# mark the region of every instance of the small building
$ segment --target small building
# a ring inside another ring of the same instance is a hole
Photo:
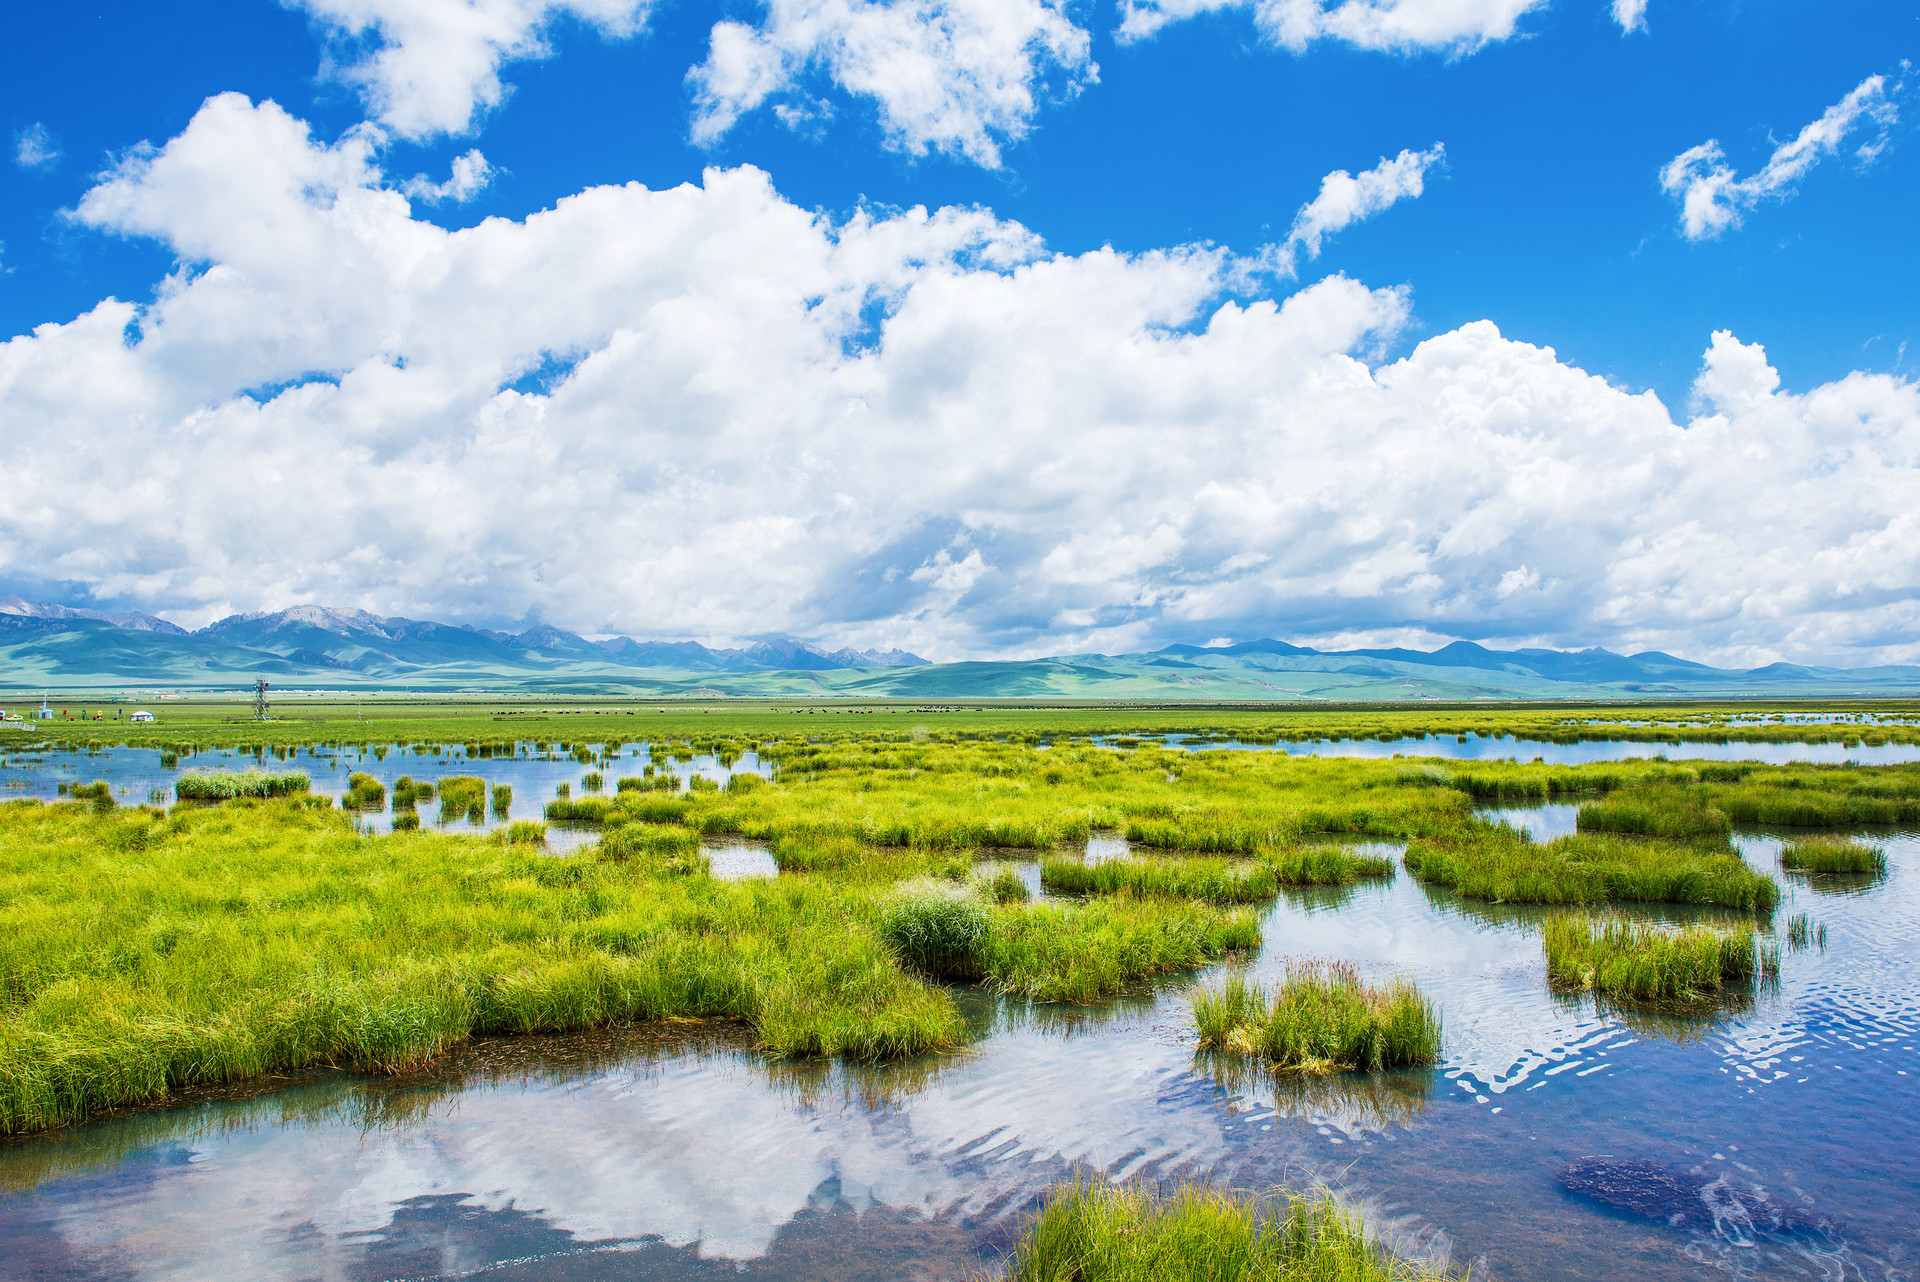
[[[129,721],[135,723],[150,723],[155,720],[154,716],[150,711],[138,710],[131,714]]]

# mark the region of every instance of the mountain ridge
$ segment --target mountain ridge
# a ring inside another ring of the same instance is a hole
[[[1229,700],[1434,699],[1920,693],[1920,666],[1841,669],[1779,662],[1748,670],[1721,669],[1654,650],[1624,656],[1601,648],[1496,650],[1457,640],[1430,652],[1397,647],[1326,651],[1268,638],[1212,647],[1180,643],[1127,655],[1085,654],[936,664],[898,649],[835,649],[794,638],[771,638],[732,648],[621,636],[593,639],[541,623],[515,633],[319,605],[231,615],[193,631],[141,613],[117,614],[0,596],[0,683],[24,687],[129,684],[219,688],[265,679],[325,688],[391,687],[681,695],[938,698],[1084,698]]]

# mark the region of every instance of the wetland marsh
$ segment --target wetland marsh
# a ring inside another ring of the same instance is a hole
[[[243,751],[208,744],[152,774],[306,771],[308,795],[148,805],[129,756],[143,746],[7,754],[44,798],[0,807],[1,963],[0,1082],[0,1255],[46,1277],[975,1277],[1037,1259],[1023,1235],[1051,1191],[1097,1175],[1171,1200],[1063,1203],[1055,1225],[1230,1223],[1249,1206],[1224,1190],[1290,1188],[1306,1201],[1268,1205],[1273,1216],[1324,1206],[1370,1234],[1375,1265],[1500,1277],[1900,1277],[1920,1248],[1914,1041],[1920,1034],[1918,768],[1641,761],[1431,763],[1232,750],[1094,739],[767,723],[733,736],[675,724],[653,737],[468,753],[469,742]],[[1289,979],[1400,1011],[1394,1036],[1271,1035]],[[505,815],[417,802],[420,830],[388,832],[400,775],[416,781],[471,777],[512,789]],[[1330,1065],[1344,1044],[1367,1071],[1274,1069],[1234,1040]],[[339,806],[356,772],[382,785],[385,824]],[[1192,994],[1240,992],[1209,1049]],[[1650,970],[1629,964],[1647,939],[1669,945]],[[112,799],[60,797],[104,777]]]

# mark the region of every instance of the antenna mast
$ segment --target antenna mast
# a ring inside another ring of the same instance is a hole
[[[269,702],[268,698],[269,682],[262,678],[256,680],[253,699],[254,712],[256,721],[264,722],[269,720]]]

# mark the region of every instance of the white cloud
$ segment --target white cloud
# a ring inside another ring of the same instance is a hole
[[[1714,335],[1690,421],[1476,321],[1377,366],[1355,356],[1407,325],[1408,297],[1336,276],[1284,298],[1232,296],[1246,265],[1216,248],[1058,255],[984,210],[916,210],[835,221],[792,205],[754,169],[710,170],[701,186],[591,188],[530,217],[449,231],[414,218],[359,136],[324,145],[278,108],[228,96],[211,100],[178,138],[129,161],[87,196],[75,216],[104,231],[159,238],[187,264],[145,309],[114,300],[0,345],[0,408],[17,464],[0,496],[0,577],[55,577],[176,614],[321,602],[448,619],[543,615],[583,631],[722,638],[782,631],[959,656],[1108,649],[1173,637],[1467,632],[1745,659],[1920,659],[1920,386],[1859,373],[1803,393],[1784,391],[1760,348]],[[537,394],[509,389],[535,368],[549,373]]]
[[[546,28],[565,16],[593,25],[610,37],[629,36],[644,26],[652,0],[282,0],[309,13],[343,47],[338,59],[329,58],[329,73],[361,90],[375,118],[387,128],[409,139],[464,132],[475,124],[475,115],[498,105],[509,91],[497,74],[504,62],[547,57]]]
[[[479,149],[475,148],[452,160],[448,181],[435,184],[423,173],[401,184],[401,190],[410,196],[435,203],[451,200],[461,204],[473,198],[490,185],[497,171],[485,158]]]
[[[1122,20],[1116,35],[1123,43],[1151,37],[1168,23],[1218,10],[1252,8],[1256,25],[1268,39],[1297,53],[1319,40],[1335,40],[1368,50],[1404,53],[1441,52],[1456,56],[1471,53],[1488,44],[1513,37],[1520,17],[1547,4],[1544,0],[1251,0],[1122,0]]]
[[[1316,198],[1298,210],[1287,239],[1272,252],[1277,268],[1290,275],[1295,269],[1300,249],[1304,248],[1308,258],[1318,258],[1325,237],[1387,209],[1399,200],[1416,198],[1423,194],[1426,170],[1444,160],[1444,145],[1436,143],[1432,149],[1417,153],[1406,149],[1393,159],[1382,158],[1378,165],[1356,177],[1342,169],[1326,175]]]
[[[1886,144],[1889,129],[1897,120],[1897,109],[1881,75],[1870,76],[1787,143],[1777,146],[1764,167],[1744,180],[1736,177],[1716,139],[1681,152],[1660,171],[1662,189],[1681,200],[1681,226],[1686,237],[1695,240],[1716,237],[1729,228],[1738,228],[1744,212],[1769,199],[1784,200],[1793,195],[1798,183],[1824,156],[1837,154],[1843,142],[1857,129],[1877,127],[1876,133],[1855,151],[1862,161],[1871,161]]]
[[[15,158],[16,164],[23,169],[37,169],[49,167],[59,158],[60,153],[45,125],[40,123],[34,123],[21,130],[16,139]]]
[[[1645,12],[1647,7],[1648,0],[1612,0],[1612,16],[1623,32],[1629,33],[1646,30]]]
[[[719,140],[739,119],[775,98],[801,98],[776,107],[789,125],[805,123],[818,112],[803,91],[810,75],[818,72],[844,92],[873,100],[890,145],[918,157],[933,149],[965,156],[987,167],[999,166],[1001,145],[1027,134],[1040,96],[1071,94],[1098,80],[1088,33],[1069,18],[1064,0],[769,0],[766,17],[759,26],[721,21],[712,30],[709,57],[688,76],[697,96],[693,137],[704,146]]]

